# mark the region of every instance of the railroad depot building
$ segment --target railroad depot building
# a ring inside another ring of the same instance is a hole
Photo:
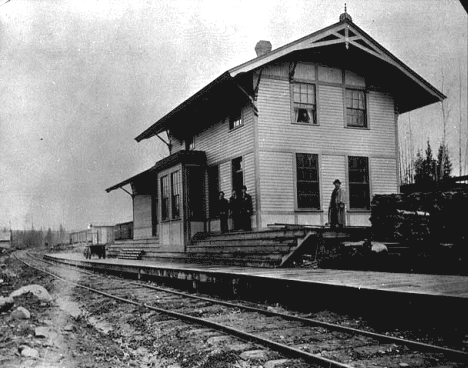
[[[349,14],[343,13],[336,23],[272,51],[269,41],[260,41],[256,46],[257,57],[229,70],[172,110],[135,138],[138,142],[167,133],[170,155],[147,170],[106,189],[107,193],[130,184],[133,203],[133,239],[158,239],[160,252],[185,252],[193,236],[200,232],[217,232],[220,228],[216,206],[220,189],[229,198],[232,190],[246,185],[253,201],[254,213],[251,218],[253,231],[263,230],[275,223],[322,225],[327,224],[328,208],[334,180],[339,178],[347,194],[346,222],[350,226],[370,226],[370,204],[373,195],[399,192],[398,129],[398,115],[443,100],[445,96],[379,44],[353,22]]]

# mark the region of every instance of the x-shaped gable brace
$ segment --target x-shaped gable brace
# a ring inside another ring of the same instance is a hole
[[[349,24],[345,23],[336,28],[327,31],[308,40],[308,42],[303,44],[301,48],[313,48],[341,43],[345,44],[347,50],[351,44],[352,45],[362,50],[391,64],[396,65],[392,59],[373,44],[357,31],[350,28]]]

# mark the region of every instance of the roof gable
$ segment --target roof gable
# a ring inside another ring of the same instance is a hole
[[[204,114],[211,110],[211,119],[218,119],[222,114],[228,103],[244,104],[251,103],[255,96],[250,96],[238,83],[242,76],[261,68],[288,55],[307,50],[327,51],[330,47],[340,49],[340,44],[344,45],[343,49],[358,58],[362,57],[370,68],[380,68],[380,75],[395,85],[394,92],[399,95],[396,101],[400,114],[409,111],[443,100],[447,97],[398,59],[366,33],[353,23],[349,15],[345,13],[340,16],[339,22],[308,35],[229,70],[164,116],[135,138],[138,142],[151,137],[169,129],[194,132],[202,127],[196,125],[188,126],[184,122],[187,116],[196,116],[193,114]],[[227,95],[231,96],[228,102],[223,96]],[[207,125],[209,119],[203,119]],[[344,59],[348,56],[340,54]],[[252,103],[253,109],[257,107]]]
[[[239,74],[251,71],[291,53],[297,51],[308,50],[321,47],[339,44],[344,44],[345,48],[355,47],[393,66],[420,85],[428,92],[434,95],[437,99],[441,100],[447,97],[444,95],[407,66],[386,49],[378,43],[370,36],[351,21],[349,16],[339,22],[274,50],[269,53],[242,64],[229,70],[229,73],[234,77]]]

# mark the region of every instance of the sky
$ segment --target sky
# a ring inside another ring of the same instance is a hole
[[[67,230],[82,230],[90,224],[113,224],[132,220],[132,198],[122,190],[106,193],[105,189],[149,168],[168,154],[166,146],[156,137],[137,143],[134,138],[179,104],[227,70],[255,57],[254,46],[260,40],[270,40],[274,49],[337,22],[344,9],[343,0],[239,0],[235,1],[203,0],[170,1],[100,0],[11,0],[0,7],[0,229],[58,228],[61,223]],[[467,156],[467,111],[468,21],[467,14],[458,0],[346,0],[347,10],[357,25],[398,58],[448,97],[444,106],[448,145],[454,166],[454,174],[459,175],[458,152],[461,137],[463,166]],[[437,148],[443,137],[442,110],[440,103],[399,116],[400,147],[424,150],[427,139]],[[461,174],[468,174],[466,165]]]

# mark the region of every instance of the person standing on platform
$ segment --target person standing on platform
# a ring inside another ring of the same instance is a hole
[[[335,185],[335,189],[332,191],[330,203],[328,213],[328,221],[332,229],[343,228],[345,225],[345,205],[346,203],[344,190],[341,187],[341,183],[339,179],[337,179],[332,183]]]
[[[224,233],[228,231],[228,226],[229,208],[229,204],[228,200],[224,197],[224,192],[220,190],[219,195],[218,207],[220,222],[220,229],[222,233]]]
[[[240,203],[239,199],[237,195],[237,191],[233,190],[231,196],[229,200],[229,208],[230,216],[232,220],[232,229],[235,230],[239,230],[241,225],[240,220]]]
[[[245,185],[242,187],[242,191],[240,199],[240,208],[241,228],[246,231],[250,231],[252,230],[251,223],[251,216],[253,212],[252,198],[251,197],[247,192],[247,188]]]

